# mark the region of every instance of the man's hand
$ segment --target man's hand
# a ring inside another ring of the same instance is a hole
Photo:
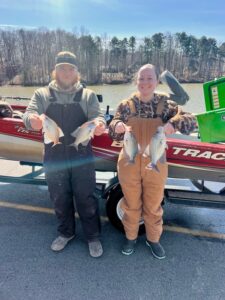
[[[173,125],[169,122],[164,126],[164,131],[166,135],[174,134],[176,131]]]
[[[99,121],[95,122],[97,123],[94,133],[94,135],[99,136],[103,134],[106,128],[105,124],[103,122]]]
[[[38,130],[42,129],[43,125],[42,127],[42,121],[40,117],[38,116],[40,115],[34,114],[30,114],[29,117],[30,122],[31,126],[34,130]]]

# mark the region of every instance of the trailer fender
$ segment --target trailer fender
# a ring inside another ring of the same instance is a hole
[[[119,183],[118,176],[114,176],[116,177],[111,178],[107,183],[105,186],[104,191],[102,195],[102,198],[107,199],[109,194],[112,190],[116,188],[120,185]]]
[[[116,177],[108,183],[104,195],[105,200],[106,198],[106,212],[109,219],[112,225],[121,232],[124,233],[124,230],[122,222],[123,212],[120,207],[120,204],[123,198],[123,193],[117,177]],[[144,219],[140,220],[138,235],[139,234],[140,235],[144,233],[145,233],[145,228],[143,220]]]

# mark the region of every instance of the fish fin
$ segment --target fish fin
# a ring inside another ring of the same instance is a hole
[[[166,162],[166,156],[164,152],[163,154],[160,158],[159,160],[161,164],[162,163],[165,164]]]
[[[147,164],[145,168],[149,170],[152,170],[152,163],[150,162],[151,163]]]
[[[152,169],[159,173],[160,172],[157,166],[158,165],[153,164],[152,167]]]
[[[135,162],[136,154],[135,157],[133,159],[129,159],[129,162],[128,160],[129,164],[135,164]]]
[[[83,146],[87,146],[90,140],[91,139],[88,139],[86,140],[81,143]]]
[[[151,163],[150,163],[146,165],[145,168],[147,170],[152,170],[152,166]]]
[[[59,144],[63,144],[60,142],[56,142],[58,143],[53,143],[52,147],[54,147]]]
[[[152,168],[152,170],[153,170],[159,173],[160,172],[156,164],[151,164]]]
[[[46,133],[44,133],[44,142],[45,144],[49,144],[52,143],[52,140],[49,139]]]
[[[81,127],[78,127],[78,128],[70,134],[72,135],[70,136],[77,137],[77,135]]]
[[[144,157],[149,157],[150,151],[149,147],[150,149],[150,147],[151,146],[147,145],[144,151],[143,156]]]
[[[78,144],[77,146],[76,142],[74,142],[72,143],[67,146],[76,148],[77,152],[78,150]]]
[[[156,164],[153,164],[151,161],[145,168],[148,170],[153,170],[159,173],[159,170]]]
[[[142,151],[140,144],[138,144],[138,153],[141,154],[142,153],[141,149]]]
[[[125,166],[134,165],[135,163],[135,161],[133,160],[129,160],[123,165]]]
[[[61,128],[59,127],[58,126],[59,136],[59,137],[63,137],[64,135],[64,134]]]
[[[125,149],[125,147],[123,147],[123,149],[125,157],[129,158],[129,157]]]

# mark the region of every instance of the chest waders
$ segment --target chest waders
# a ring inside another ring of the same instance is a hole
[[[140,218],[143,217],[145,225],[147,240],[154,242],[158,242],[162,233],[162,219],[163,211],[161,205],[164,193],[164,187],[167,179],[168,171],[167,163],[163,164],[159,162],[156,164],[159,170],[159,174],[154,170],[145,169],[147,165],[150,161],[150,157],[143,157],[143,153],[147,145],[148,145],[158,126],[163,126],[161,115],[163,108],[163,101],[159,102],[156,113],[153,118],[141,118],[140,116],[136,116],[134,104],[132,100],[129,100],[129,105],[133,113],[126,124],[132,127],[135,136],[141,148],[141,153],[138,153],[135,159],[135,164],[131,164],[127,165],[127,160],[123,148],[119,156],[118,165],[118,175],[124,196],[121,206],[124,213],[122,221],[127,238],[133,240],[137,238]]]
[[[61,144],[52,147],[52,144],[45,144],[44,157],[44,163],[46,178],[51,199],[53,202],[55,211],[58,221],[58,233],[66,237],[70,237],[75,234],[75,206],[79,216],[85,236],[88,241],[99,238],[100,228],[100,223],[97,199],[93,195],[95,188],[95,171],[92,150],[90,142],[86,147],[79,145],[78,152],[74,146],[69,146],[75,141],[71,134],[75,129],[88,120],[79,103],[81,99],[83,90],[80,90],[75,96],[72,104],[59,104],[52,90],[50,88],[50,104],[47,109],[46,115],[53,119],[62,130],[64,134],[60,139]]]

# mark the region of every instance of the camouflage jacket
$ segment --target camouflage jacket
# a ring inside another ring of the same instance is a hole
[[[140,101],[137,95],[133,95],[130,99],[134,102],[135,109],[136,111],[135,115],[144,118],[155,118],[159,101],[164,101],[163,109],[161,115],[162,122],[165,124],[169,121],[174,127],[176,131],[179,131],[183,134],[189,134],[197,128],[197,121],[194,115],[187,112],[183,112],[180,106],[178,106],[176,102],[170,100],[168,96],[155,93],[153,99],[147,103]],[[109,134],[113,140],[117,140],[118,141],[123,140],[123,134],[119,134],[115,133],[115,126],[120,120],[126,124],[129,118],[132,114],[128,101],[122,101],[118,107],[115,115],[112,121],[109,126]]]

